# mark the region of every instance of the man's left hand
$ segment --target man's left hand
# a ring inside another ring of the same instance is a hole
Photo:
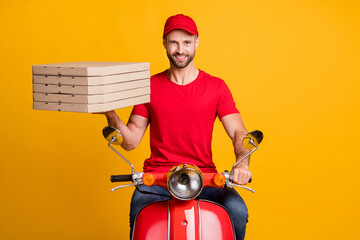
[[[235,167],[233,174],[233,181],[235,184],[246,185],[249,181],[252,175],[252,173],[248,168],[248,166],[243,165],[239,165]]]

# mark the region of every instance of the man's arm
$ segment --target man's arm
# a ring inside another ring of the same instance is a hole
[[[107,117],[108,125],[115,128],[119,130],[122,135],[123,139],[123,143],[121,145],[125,150],[129,151],[137,147],[141,140],[146,130],[149,123],[149,119],[146,118],[138,115],[131,115],[127,124],[126,126],[123,122],[114,111],[110,111],[103,114]]]
[[[236,158],[236,162],[246,155],[249,151],[242,146],[242,141],[246,134],[248,133],[243,122],[240,113],[233,113],[235,114],[230,114],[223,117],[221,121],[228,135],[231,139],[233,143]],[[249,157],[246,158],[234,168],[233,182],[239,184],[244,185],[248,183],[252,175],[251,171],[249,169]]]

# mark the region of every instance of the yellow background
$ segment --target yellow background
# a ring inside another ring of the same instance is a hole
[[[359,122],[360,10],[359,1],[312,0],[234,1],[81,1],[2,1],[0,5],[1,146],[0,157],[0,239],[126,239],[128,235],[128,216],[130,196],[133,190],[129,188],[112,193],[108,190],[115,185],[109,182],[109,175],[129,172],[129,168],[108,148],[100,130],[106,125],[105,117],[99,115],[32,110],[32,96],[31,65],[36,64],[77,61],[150,61],[152,75],[167,68],[168,62],[161,41],[163,25],[168,16],[178,13],[191,15],[197,23],[200,35],[200,44],[195,60],[196,66],[214,75],[226,79],[249,130],[261,129],[265,136],[263,144],[253,156],[251,166],[255,180],[250,184],[256,191],[255,195],[240,190],[247,203],[250,215],[246,240],[285,239],[358,239],[360,207],[359,186]],[[229,169],[234,159],[230,141],[217,120],[213,144],[214,156],[219,170]],[[142,162],[149,154],[148,132],[140,146],[125,155],[141,170]],[[126,121],[130,112],[128,108],[116,111]]]

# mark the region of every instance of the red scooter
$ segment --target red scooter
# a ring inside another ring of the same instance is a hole
[[[131,239],[136,240],[147,240],[151,239],[160,240],[164,239],[173,240],[231,240],[235,239],[233,224],[228,213],[221,205],[208,201],[199,199],[195,199],[201,192],[204,187],[214,187],[219,188],[232,187],[236,186],[253,192],[255,191],[250,188],[232,183],[232,173],[235,166],[255,151],[263,138],[262,131],[254,131],[247,134],[243,140],[243,146],[251,151],[240,160],[233,165],[231,172],[226,171],[222,173],[202,173],[200,169],[195,166],[184,164],[175,166],[167,173],[153,173],[135,172],[133,165],[110,145],[115,144],[120,145],[122,141],[122,137],[120,133],[117,129],[108,126],[103,129],[103,135],[109,141],[108,146],[132,167],[132,174],[124,175],[115,175],[111,176],[111,182],[133,181],[131,184],[123,185],[111,189],[111,192],[124,187],[144,185],[149,186],[161,186],[168,190],[173,199],[153,203],[146,206],[138,213],[134,225]]]

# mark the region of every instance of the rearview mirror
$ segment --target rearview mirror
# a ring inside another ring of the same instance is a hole
[[[107,126],[103,128],[103,135],[107,141],[112,143],[116,145],[121,145],[121,144],[123,140],[122,136],[120,132],[120,131],[113,127]]]
[[[249,132],[244,138],[243,141],[243,147],[249,150],[251,150],[255,148],[262,142],[263,138],[263,134],[261,131],[257,130]]]

